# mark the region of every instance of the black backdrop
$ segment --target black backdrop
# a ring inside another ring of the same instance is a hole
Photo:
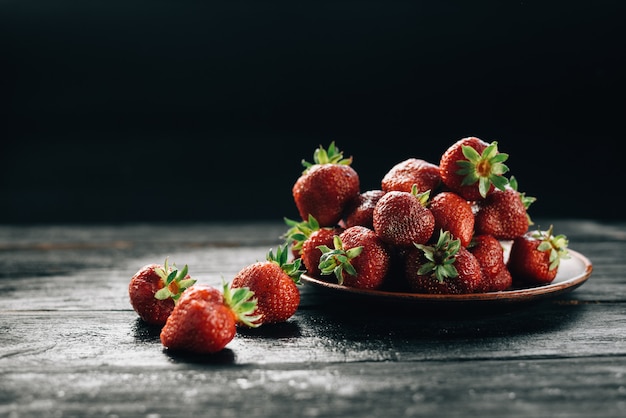
[[[617,204],[624,189],[619,146],[625,118],[625,8],[620,1],[559,2],[527,1],[472,2],[402,1],[167,1],[163,0],[53,1],[0,1],[0,109],[1,113],[0,222],[92,222],[230,220],[296,217],[290,188],[316,147],[334,140],[346,155],[352,155],[364,189],[378,188],[381,177],[393,164],[412,156],[436,162],[445,148],[463,136],[475,135],[489,142],[496,139],[523,191],[538,198],[530,210],[534,215],[610,219],[625,216]]]

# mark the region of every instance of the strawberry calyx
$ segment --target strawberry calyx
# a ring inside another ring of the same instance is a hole
[[[302,261],[299,257],[292,262],[288,264],[288,257],[289,253],[287,244],[279,245],[275,255],[272,249],[269,250],[266,256],[266,260],[277,264],[294,282],[297,286],[301,284],[301,276],[306,270],[301,269]]]
[[[176,303],[184,291],[191,286],[196,283],[196,280],[191,278],[185,278],[188,274],[188,265],[185,265],[182,270],[170,268],[167,257],[162,268],[156,268],[155,272],[161,279],[163,287],[156,292],[154,296],[159,300],[164,300],[171,298]]]
[[[498,189],[503,190],[508,183],[508,179],[502,175],[510,170],[504,163],[508,158],[508,154],[498,152],[497,145],[497,141],[493,141],[490,145],[485,148],[480,155],[473,147],[466,145],[462,145],[462,152],[467,160],[458,160],[457,165],[461,168],[455,173],[464,176],[461,185],[463,186],[478,183],[479,192],[482,197],[486,197],[489,190],[492,184]]]
[[[447,278],[453,278],[458,276],[458,271],[454,265],[457,254],[461,246],[461,239],[453,239],[449,231],[440,230],[440,234],[435,245],[427,245],[414,243],[415,246],[422,251],[427,261],[420,266],[418,270],[418,275],[431,275],[438,280],[439,283],[443,283]]]
[[[309,238],[312,232],[319,230],[320,226],[317,220],[310,213],[307,221],[297,221],[285,217],[284,220],[289,228],[282,236],[286,241],[287,245],[291,245],[292,250],[299,254],[305,241]]]
[[[546,231],[536,230],[531,235],[533,238],[541,241],[537,248],[540,251],[545,251],[550,253],[549,260],[550,261],[549,270],[553,270],[559,266],[561,260],[570,258],[569,252],[567,248],[569,243],[567,237],[562,234],[554,236],[553,233],[553,225]]]
[[[518,192],[522,201],[524,207],[528,212],[530,205],[536,201],[536,197],[526,196],[525,192],[519,192],[517,179],[512,175],[509,180],[509,186],[514,190]],[[527,211],[527,218],[530,226],[534,224],[530,216]]]
[[[260,326],[261,324],[262,315],[254,315],[258,301],[254,296],[254,292],[247,287],[233,288],[230,283],[223,281],[223,293],[224,303],[230,308],[234,315],[237,322],[246,326],[253,328]]]
[[[347,158],[343,158],[343,152],[339,150],[336,146],[333,140],[327,149],[320,145],[314,152],[313,157],[313,164],[303,159],[301,163],[305,168],[303,172],[304,173],[308,172],[311,167],[315,165],[327,164],[331,164],[350,165],[352,162],[352,157]]]
[[[338,284],[343,285],[343,271],[353,276],[357,275],[356,269],[351,265],[351,260],[361,254],[363,250],[363,246],[354,247],[349,249],[344,249],[342,240],[339,235],[335,235],[333,239],[334,250],[325,245],[321,245],[317,247],[322,253],[319,264],[319,268],[322,275],[329,275],[334,274],[338,280]]]
[[[422,206],[427,207],[429,202],[430,196],[430,189],[422,192],[419,192],[417,185],[418,184],[413,184],[411,188],[411,194],[415,196],[418,200]]]

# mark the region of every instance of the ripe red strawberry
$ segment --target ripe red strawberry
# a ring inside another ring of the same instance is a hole
[[[467,247],[471,240],[474,233],[474,213],[472,209],[472,205],[465,199],[455,193],[447,191],[443,191],[433,197],[427,205],[434,217],[435,221],[435,230],[445,230],[450,232],[452,237],[460,240],[462,246]]]
[[[196,282],[187,273],[189,268],[186,264],[182,270],[172,269],[166,259],[164,265],[154,264],[145,265],[134,274],[130,281],[128,290],[131,305],[142,320],[150,324],[163,325],[174,308],[175,303],[184,291]]]
[[[333,141],[327,150],[320,146],[314,153],[314,164],[302,160],[305,169],[296,181],[292,188],[292,196],[302,220],[307,220],[310,214],[317,220],[320,226],[334,226],[340,222],[346,207],[360,192],[360,183],[358,174],[350,165],[353,158],[343,159],[343,153],[338,150]]]
[[[323,245],[329,247],[333,246],[334,240],[334,236],[339,235],[345,230],[340,227],[335,227],[333,228],[321,228],[312,232],[303,244],[301,252],[301,260],[308,274],[318,277],[321,275],[321,271],[319,267],[320,260],[322,253],[319,247]]]
[[[332,249],[328,246],[323,245],[319,247],[322,253],[319,266],[322,275],[329,275],[334,274],[339,284],[349,287],[365,289],[377,289],[383,286],[390,270],[391,256],[388,246],[381,240],[373,230],[363,226],[354,226],[348,228],[339,235],[335,236]]]
[[[429,240],[434,230],[435,219],[431,211],[426,207],[429,197],[429,191],[418,193],[415,185],[411,192],[397,191],[390,191],[380,198],[374,209],[373,216],[373,226],[376,233],[383,241],[391,245],[403,247],[409,247],[415,243],[422,244]]]
[[[478,292],[500,291],[508,289],[512,286],[512,277],[506,265],[504,257],[504,249],[500,241],[491,235],[475,235],[472,239],[470,244],[467,248],[476,258],[480,264],[483,275],[483,281]]]
[[[529,231],[522,235],[515,238],[512,243],[507,265],[514,281],[527,284],[548,284],[552,282],[557,274],[561,259],[569,258],[569,254],[567,249],[568,243],[566,236],[562,235],[553,236],[553,225],[546,231],[537,230],[535,231]]]
[[[290,246],[292,255],[294,259],[301,258],[301,252],[304,242],[308,239],[312,232],[320,229],[319,223],[317,221],[312,215],[309,215],[308,220],[299,221],[291,219],[285,217],[284,220],[288,227],[289,227],[282,237],[286,239],[287,245]]]
[[[372,190],[369,190],[359,194],[348,206],[346,209],[344,220],[345,227],[355,226],[358,225],[367,227],[373,230],[373,214],[374,208],[379,199],[386,193],[381,190],[376,189]]]
[[[438,166],[422,159],[412,158],[408,158],[392,167],[383,177],[381,183],[382,190],[386,192],[391,191],[401,191],[410,192],[415,184],[419,192],[424,192],[430,190],[432,194],[441,185],[441,178]]]
[[[484,280],[486,282],[483,288],[485,292],[494,291],[502,291],[510,289],[513,285],[513,278],[507,266],[498,272],[495,276],[489,277],[485,277]]]
[[[504,190],[496,189],[483,200],[476,202],[475,229],[476,234],[488,234],[502,240],[511,240],[518,236],[524,234],[532,223],[527,211],[529,206],[536,200],[534,197],[528,197],[523,193],[517,192],[517,182],[515,178],[511,177],[509,184]]]
[[[182,295],[162,329],[160,335],[161,342],[168,350],[204,354],[216,353],[222,350],[236,336],[236,326],[241,323],[254,328],[257,318],[251,314],[256,308],[256,301],[252,292],[248,288],[231,289],[228,284],[224,282],[223,293],[215,288],[207,286],[195,286],[191,288]]]
[[[439,165],[442,182],[452,191],[470,201],[483,199],[496,188],[503,189],[509,181],[502,175],[510,169],[502,163],[508,159],[508,154],[499,153],[495,141],[489,144],[476,137],[466,137],[454,143],[442,154]]]
[[[303,272],[300,268],[302,259],[295,259],[292,264],[287,262],[289,252],[286,246],[279,246],[275,256],[271,249],[266,256],[266,260],[257,262],[246,266],[237,273],[232,281],[232,288],[248,288],[254,292],[257,302],[255,313],[259,318],[255,323],[262,324],[284,322],[293,316],[299,307],[300,299],[300,292],[297,286],[301,284],[300,277]]]
[[[466,294],[473,293],[480,288],[483,277],[480,265],[476,257],[460,244],[460,240],[452,239],[448,231],[440,231],[436,245],[429,245],[415,244],[415,248],[411,249],[406,256],[404,273],[409,287],[413,292],[431,294]]]

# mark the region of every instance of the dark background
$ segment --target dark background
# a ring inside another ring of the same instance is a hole
[[[385,1],[113,1],[20,1],[0,1],[0,192],[0,223],[45,222],[218,221],[296,217],[290,189],[302,169],[301,159],[311,160],[314,148],[335,141],[359,173],[363,190],[379,187],[382,176],[394,164],[411,156],[437,162],[445,148],[464,136],[475,135],[490,143],[496,139],[523,191],[539,199],[531,208],[532,215],[613,219],[625,217],[618,204],[624,189],[621,148],[625,115],[625,2],[581,2],[507,1],[491,2]]]

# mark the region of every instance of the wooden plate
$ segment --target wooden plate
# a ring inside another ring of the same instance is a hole
[[[575,289],[583,284],[591,275],[593,268],[592,264],[587,257],[573,250],[569,249],[570,258],[562,260],[556,277],[550,284],[532,287],[512,289],[504,291],[455,295],[457,294],[444,295],[359,289],[348,287],[303,274],[301,278],[303,282],[318,288],[327,290],[337,294],[358,295],[369,297],[380,300],[425,303],[457,303],[480,302],[522,302],[536,300],[548,297],[552,297]],[[506,258],[510,247],[510,243],[503,243]],[[332,280],[335,276],[329,276],[327,280]]]

